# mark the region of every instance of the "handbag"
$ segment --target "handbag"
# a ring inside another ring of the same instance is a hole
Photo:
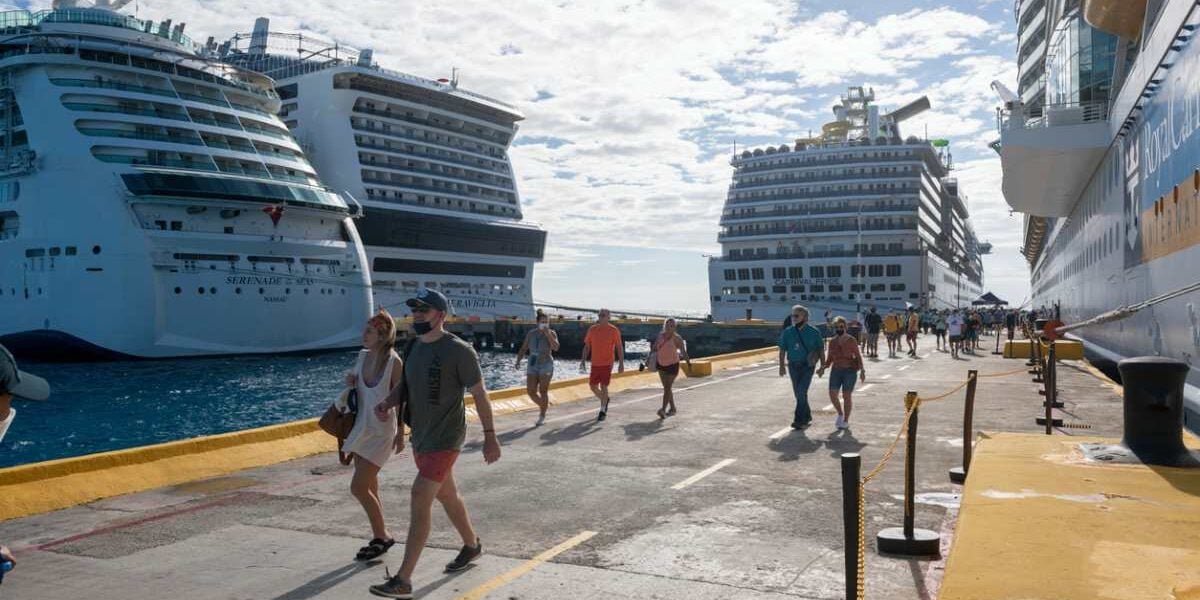
[[[658,362],[657,358],[658,348],[657,348],[659,340],[657,340],[651,344],[650,351],[647,357],[646,364],[647,370],[652,372],[657,371],[658,366]],[[660,340],[661,336],[659,336]]]
[[[330,405],[318,421],[319,428],[329,434],[337,438],[338,444],[339,462],[344,465],[349,465],[351,461],[350,456],[342,451],[344,442],[351,432],[357,419],[358,413],[357,391],[353,388],[347,388],[335,403]],[[342,405],[346,406],[346,410],[340,409]]]

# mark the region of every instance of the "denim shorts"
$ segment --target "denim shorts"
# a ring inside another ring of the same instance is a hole
[[[542,358],[534,355],[530,355],[527,365],[526,376],[552,376],[554,371],[554,362],[552,358]]]
[[[841,390],[844,392],[852,392],[854,388],[857,374],[857,370],[849,368],[832,368],[830,372],[829,387],[831,391]]]

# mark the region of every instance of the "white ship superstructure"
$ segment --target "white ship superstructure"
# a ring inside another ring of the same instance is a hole
[[[836,120],[825,125],[821,137],[801,139],[795,143],[743,151],[731,160],[734,172],[721,220],[722,255],[709,260],[712,315],[718,320],[747,318],[784,319],[793,304],[850,315],[871,306],[902,309],[908,305],[941,309],[967,305],[982,293],[982,255],[991,249],[976,239],[968,217],[966,199],[949,170],[949,154],[923,139],[899,137],[898,123],[929,107],[924,97],[892,113],[880,114],[872,92],[853,86],[834,108]]]
[[[1021,43],[1018,57],[1023,75],[1016,95],[996,85],[1006,103],[999,113],[1004,195],[1011,208],[1026,214],[1023,253],[1031,266],[1032,306],[1055,314],[1072,325],[1124,306],[1132,306],[1200,282],[1200,105],[1200,45],[1195,38],[1200,24],[1200,6],[1193,0],[1023,0],[1015,6]],[[1104,366],[1132,356],[1165,355],[1194,364],[1200,353],[1200,301],[1193,291],[1117,319],[1075,330],[1091,359]],[[1200,431],[1200,371],[1192,367],[1185,390],[1186,423],[1194,431]]]
[[[282,102],[281,117],[304,146],[324,182],[359,199],[366,213],[357,223],[370,264],[376,306],[396,308],[420,287],[438,288],[449,297],[459,317],[533,316],[532,276],[535,263],[542,260],[546,231],[524,222],[508,151],[523,113],[508,104],[458,88],[456,79],[436,81],[384,69],[373,63],[371,50],[360,51],[305,35],[270,32],[268,19],[258,19],[251,34],[239,34],[219,49],[227,61],[274,77]]]
[[[115,12],[123,3],[82,9],[60,1],[53,10],[0,13],[0,317],[0,342],[18,352],[60,359],[77,353],[132,357],[162,357],[320,350],[355,345],[371,306],[365,260],[346,200],[322,185],[302,150],[276,115],[280,102],[268,78],[212,59],[215,44],[197,45],[183,34],[184,24],[143,21]]]

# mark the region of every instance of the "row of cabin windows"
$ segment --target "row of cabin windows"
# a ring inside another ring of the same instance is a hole
[[[900,277],[902,273],[902,265],[850,265],[849,273],[851,277]],[[765,279],[765,268],[724,269],[724,277],[725,281],[744,280],[758,280]],[[809,277],[816,278],[837,278],[842,276],[842,268],[839,264],[829,266],[809,266]],[[789,267],[772,267],[772,279],[798,279],[804,277],[804,268],[799,266]]]
[[[838,284],[812,284],[810,285],[772,286],[771,293],[779,294],[792,293],[805,293],[807,287],[807,292],[820,293],[827,292],[845,292],[845,286]],[[868,290],[872,292],[895,291],[906,291],[906,284],[902,283],[892,284],[870,284],[869,288],[863,284],[851,284],[849,288],[851,292],[863,292]],[[726,295],[739,294],[763,294],[767,292],[766,286],[740,286],[736,287],[726,287],[722,289]]]

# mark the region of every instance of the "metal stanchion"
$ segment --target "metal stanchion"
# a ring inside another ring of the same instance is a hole
[[[1056,396],[1054,392],[1056,384],[1056,358],[1055,341],[1050,340],[1047,355],[1047,364],[1043,379],[1046,383],[1046,394],[1047,400],[1043,403],[1045,408],[1045,416],[1037,419],[1037,425],[1045,425],[1045,435],[1053,435],[1053,427],[1061,427],[1064,422],[1060,419],[1054,419],[1052,415]]]
[[[882,554],[906,556],[935,556],[940,554],[940,538],[938,533],[930,530],[915,528],[915,462],[917,427],[919,407],[917,393],[909,390],[905,399],[905,408],[912,411],[909,419],[906,439],[904,517],[903,526],[884,529],[877,534],[877,549]]]
[[[1004,353],[1000,349],[1000,340],[1001,336],[998,330],[995,335],[996,335],[996,345],[995,350],[991,353],[994,355],[1001,355]]]
[[[973,408],[975,397],[977,381],[977,370],[969,370],[968,375],[969,379],[966,389],[966,395],[964,407],[963,432],[963,452],[962,465],[949,469],[949,477],[952,482],[960,484],[964,483],[968,472],[971,458],[973,441]]]
[[[859,486],[861,466],[861,456],[857,453],[842,453],[841,459],[843,498],[845,586],[847,600],[858,600],[857,595],[858,559],[858,547],[860,532],[859,509],[861,499]]]

